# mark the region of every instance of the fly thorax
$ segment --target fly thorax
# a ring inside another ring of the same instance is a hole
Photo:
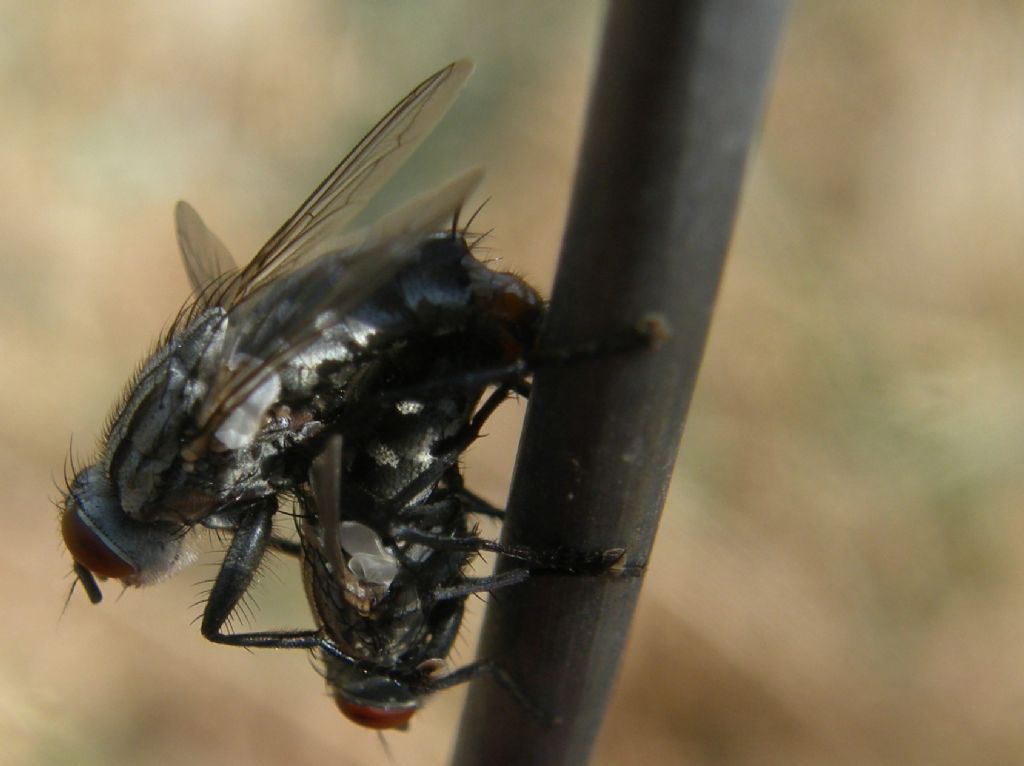
[[[477,331],[487,338],[501,357],[500,361],[507,363],[521,359],[535,344],[544,310],[544,302],[539,293],[523,279],[513,273],[493,271],[471,258],[474,263],[467,266],[470,276],[474,298],[474,315],[478,324]]]
[[[105,452],[105,468],[115,483],[123,509],[130,516],[139,517],[141,510],[157,499],[165,474],[178,457],[180,439],[190,422],[195,405],[206,393],[205,374],[210,358],[219,352],[226,321],[222,310],[216,309],[204,313],[183,331],[159,348],[142,368],[109,430]]]
[[[328,332],[323,337],[304,351],[291,359],[281,368],[280,373],[284,398],[291,400],[299,400],[311,396],[315,390],[342,390],[353,372],[353,360],[357,357],[350,340],[333,337]]]
[[[470,306],[472,297],[465,280],[439,279],[435,275],[418,271],[411,271],[404,275],[400,282],[402,299],[408,311],[415,316],[419,324],[428,326],[435,332],[454,327],[462,323]]]

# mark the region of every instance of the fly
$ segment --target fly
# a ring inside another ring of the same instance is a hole
[[[298,490],[301,511],[297,518],[304,582],[317,629],[230,634],[219,633],[220,624],[203,626],[212,641],[246,647],[314,649],[319,653],[328,690],[340,711],[353,722],[373,729],[405,729],[427,695],[485,675],[493,678],[536,717],[545,718],[497,664],[485,658],[445,673],[446,661],[461,624],[466,597],[522,583],[536,570],[601,573],[621,557],[621,549],[588,553],[538,550],[506,545],[479,537],[468,517],[504,515],[464,488],[457,459],[476,436],[487,417],[521,382],[501,384],[478,406],[482,388],[395,404],[384,397],[366,399],[362,405],[365,428],[332,437],[311,465],[309,483]],[[520,560],[524,565],[497,575],[471,577],[464,570],[479,551],[493,551]],[[227,558],[245,567],[246,553],[266,541],[269,528],[253,535],[241,530],[235,535]],[[216,610],[226,618],[243,595],[244,588],[211,595],[211,602],[223,601]]]
[[[442,334],[472,318],[473,303],[504,278],[473,259],[459,274],[459,290],[431,291],[434,266],[424,254],[482,177],[480,170],[471,170],[432,194],[421,197],[359,234],[344,234],[343,229],[445,114],[473,69],[469,62],[460,60],[431,76],[394,107],[354,148],[244,268],[238,268],[225,247],[184,201],[176,207],[178,241],[195,296],[183,307],[156,351],[141,365],[111,417],[96,460],[73,476],[64,499],[60,525],[78,577],[93,602],[102,597],[95,578],[115,578],[130,586],[142,586],[165,577],[191,560],[183,541],[196,524],[229,529],[266,522],[276,509],[278,495],[289,492],[306,471],[319,439],[338,423],[367,360],[405,346],[418,331]]]
[[[78,577],[93,602],[101,600],[97,579],[114,578],[131,587],[158,581],[190,561],[183,540],[197,525],[230,531],[231,540],[205,606],[201,629],[206,638],[223,644],[318,649],[331,693],[347,717],[374,728],[403,728],[426,694],[488,673],[516,694],[515,687],[487,660],[440,674],[461,621],[465,597],[524,581],[535,568],[604,570],[622,551],[565,555],[506,546],[477,537],[471,515],[502,515],[465,489],[457,461],[490,415],[513,391],[525,395],[545,305],[537,292],[516,275],[492,270],[476,258],[456,223],[459,210],[482,176],[474,169],[356,235],[342,230],[441,118],[472,71],[471,63],[455,62],[426,80],[385,116],[243,268],[237,268],[227,250],[186,202],[176,206],[178,241],[195,295],[183,308],[157,350],[143,363],[110,420],[96,461],[74,474],[64,500],[60,525]],[[268,546],[299,555],[317,629],[234,634],[222,630],[246,592]],[[463,573],[470,558],[484,549],[514,557],[529,565],[488,577],[469,577]],[[281,495],[299,499],[298,546],[273,537],[273,520]],[[616,351],[614,344],[549,355],[555,361]]]

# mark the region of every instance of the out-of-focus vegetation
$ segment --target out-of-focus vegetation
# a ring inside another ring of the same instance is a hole
[[[1024,173],[1024,4],[1009,1],[794,3],[761,140],[752,158],[735,240],[675,480],[617,692],[594,761],[599,764],[998,764],[1024,761],[1024,448]],[[248,257],[374,119],[422,78],[453,58],[472,56],[480,68],[457,107],[381,201],[384,206],[474,164],[487,164],[489,202],[479,220],[494,256],[546,287],[553,271],[603,9],[593,2],[506,2],[18,3],[0,2],[0,236],[0,344],[2,360],[0,563],[0,764],[379,763],[387,759],[376,736],[341,721],[304,653],[244,651],[209,645],[191,622],[216,557],[166,583],[91,607],[78,592],[61,618],[69,565],[58,539],[53,506],[72,432],[74,454],[85,458],[124,379],[187,294],[170,224],[173,201],[186,196],[239,257]],[[407,733],[387,737],[395,764],[439,764],[447,758],[463,694],[452,690],[435,698]],[[471,485],[498,503],[506,490],[521,409],[510,405],[466,457]],[[309,622],[294,565],[278,560],[258,590],[256,625],[299,626]],[[472,658],[473,625],[460,643],[457,662]]]

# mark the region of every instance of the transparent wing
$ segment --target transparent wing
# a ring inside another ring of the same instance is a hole
[[[322,453],[313,461],[310,471],[310,482],[322,537],[323,555],[340,581],[345,568],[340,537],[341,519],[341,494],[343,475],[343,441],[341,435],[334,435],[328,440]]]
[[[266,396],[278,370],[360,306],[415,256],[418,246],[428,235],[441,230],[482,178],[482,170],[471,170],[432,193],[417,198],[367,229],[359,245],[320,257],[258,288],[229,311],[224,356],[196,420],[202,434],[192,451],[199,453],[232,413],[261,409],[248,406]],[[252,417],[262,419],[262,410]]]
[[[233,281],[218,292],[217,299],[221,305],[230,306],[242,300],[260,286],[283,273],[297,268],[323,253],[337,248],[338,240],[330,239],[358,214],[379,189],[408,158],[449,109],[474,68],[467,59],[453,63],[428,78],[389,111],[339,164],[268,241]]]
[[[199,293],[223,276],[236,270],[236,265],[230,253],[220,240],[205,224],[199,215],[191,205],[183,200],[179,200],[175,207],[175,222],[177,239],[186,272],[194,292]]]

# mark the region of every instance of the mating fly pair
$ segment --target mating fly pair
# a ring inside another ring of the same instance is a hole
[[[463,488],[457,461],[489,414],[513,391],[522,392],[544,307],[538,293],[515,275],[490,270],[476,258],[454,221],[482,174],[473,170],[354,235],[344,228],[450,108],[473,66],[461,60],[428,78],[383,118],[244,267],[240,268],[191,207],[182,202],[176,207],[177,236],[194,295],[132,380],[108,423],[97,460],[74,475],[64,499],[60,526],[79,581],[94,604],[102,598],[97,579],[115,578],[128,587],[154,583],[191,561],[187,539],[197,526],[227,531],[232,539],[205,606],[201,630],[210,640],[234,645],[319,648],[330,689],[346,716],[377,728],[404,726],[424,694],[493,669],[484,662],[439,675],[458,628],[466,596],[524,580],[526,569],[475,579],[462,574],[469,557],[486,548],[542,564],[553,559],[479,539],[466,520],[471,513],[496,513]],[[299,553],[317,630],[232,634],[222,630],[250,583],[267,547]],[[273,537],[272,522],[282,496],[299,499],[298,545]]]

